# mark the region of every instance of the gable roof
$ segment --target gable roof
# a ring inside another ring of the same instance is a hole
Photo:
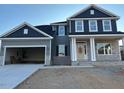
[[[26,22],[25,22],[19,25],[7,32],[0,36],[1,37],[5,37],[15,32],[19,29],[25,26],[27,26],[42,34],[45,36],[49,37],[50,38],[54,38],[41,30],[38,29],[30,24]]]
[[[91,8],[93,8],[102,12],[112,17],[115,17],[117,19],[121,18],[119,16],[115,14],[110,12],[110,11],[104,9],[96,5],[92,4],[87,7],[83,9],[69,17],[66,19],[70,19],[73,18],[82,13],[86,11]]]
[[[36,28],[43,31],[51,36],[53,36],[54,32],[52,30],[52,26],[50,25],[39,25],[34,27],[36,27]]]

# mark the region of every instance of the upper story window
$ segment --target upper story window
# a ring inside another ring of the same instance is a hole
[[[24,34],[28,34],[28,29],[24,29],[24,33],[23,31]]]
[[[94,15],[94,10],[90,10],[90,14],[93,15]]]
[[[101,21],[103,22],[103,31],[112,31],[111,24],[111,20],[105,20]]]
[[[97,24],[97,20],[89,20],[89,31],[92,32],[97,32],[98,31]]]
[[[83,21],[75,21],[75,31],[78,32],[84,32],[84,28]]]
[[[58,35],[59,36],[64,36],[65,34],[65,26],[59,26]]]

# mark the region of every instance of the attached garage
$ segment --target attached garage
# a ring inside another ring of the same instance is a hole
[[[51,63],[51,40],[53,37],[48,34],[44,32],[46,30],[44,29],[43,31],[31,25],[27,23],[24,23],[20,25],[11,30],[7,33],[6,33],[0,37],[0,65],[15,64],[39,64],[50,65]],[[50,29],[49,31],[51,31]]]
[[[8,64],[44,64],[45,62],[45,47],[6,47],[5,60],[5,65]]]

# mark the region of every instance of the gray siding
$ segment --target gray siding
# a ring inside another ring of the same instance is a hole
[[[51,64],[50,61],[51,61],[50,56],[51,55],[50,52],[51,54],[50,49],[50,40],[3,40],[2,43],[2,47],[0,55],[1,59],[4,55],[4,47],[7,46],[11,46],[9,45],[14,46],[19,46],[19,45],[23,46],[24,45],[25,46],[26,45],[30,46],[35,45],[46,45],[46,63],[47,61],[46,65],[50,65]],[[2,65],[2,60],[1,63]]]

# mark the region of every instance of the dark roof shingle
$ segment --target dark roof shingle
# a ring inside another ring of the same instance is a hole
[[[53,36],[54,31],[52,31],[52,26],[50,25],[39,25],[34,27],[36,27],[36,28],[52,36]]]
[[[66,21],[62,21],[60,22],[55,22],[50,24],[64,24],[68,22]]]

